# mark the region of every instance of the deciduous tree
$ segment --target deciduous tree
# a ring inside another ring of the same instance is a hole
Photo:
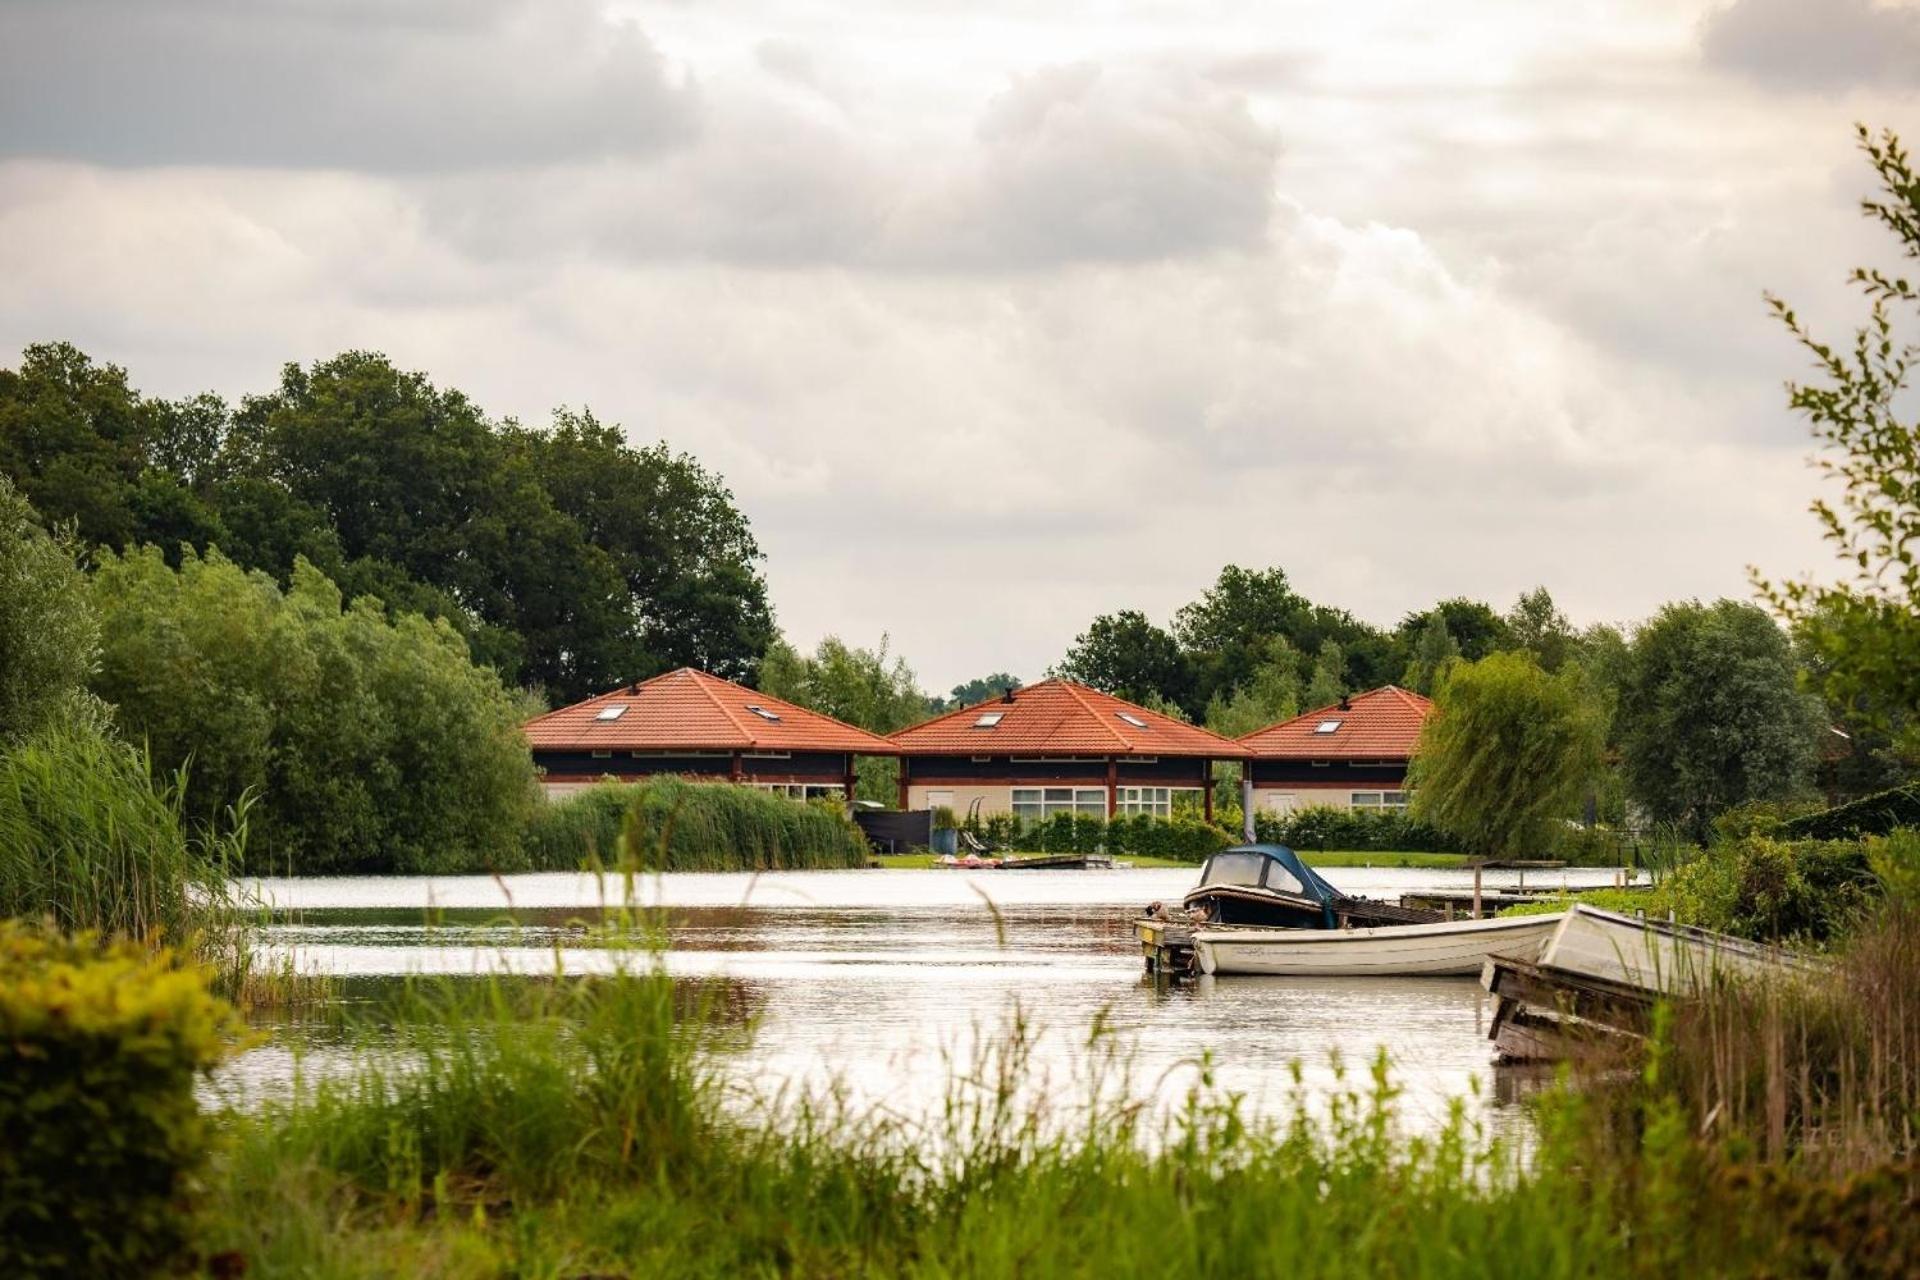
[[[1844,349],[1816,338],[1782,299],[1768,297],[1773,311],[1814,360],[1817,381],[1788,384],[1789,404],[1806,417],[1823,449],[1815,462],[1838,487],[1837,500],[1817,499],[1811,507],[1845,569],[1839,582],[1758,580],[1766,599],[1804,631],[1822,660],[1819,668],[1827,697],[1890,730],[1897,722],[1909,753],[1920,748],[1920,424],[1912,417],[1910,376],[1920,345],[1896,333],[1895,314],[1920,309],[1920,285],[1876,268],[1856,268],[1849,277],[1871,302],[1868,319]],[[1858,129],[1859,144],[1880,182],[1879,194],[1862,202],[1863,213],[1891,233],[1902,257],[1920,261],[1920,178],[1896,135]]]
[[[1588,791],[1602,748],[1602,713],[1576,667],[1550,675],[1527,653],[1502,651],[1477,662],[1455,664],[1437,690],[1435,711],[1424,726],[1411,770],[1413,814],[1456,836],[1476,852],[1504,857],[1539,852],[1549,846],[1557,823],[1574,816]]]
[[[96,662],[98,627],[85,595],[77,548],[65,532],[44,530],[29,502],[0,474],[0,749],[32,734],[73,706]]]
[[[1138,703],[1154,695],[1185,706],[1192,693],[1193,683],[1188,660],[1173,636],[1150,622],[1140,611],[1127,610],[1094,618],[1055,669],[1056,674]]]
[[[1615,717],[1630,796],[1656,820],[1677,824],[1703,838],[1720,812],[1747,801],[1789,799],[1808,790],[1819,723],[1819,703],[1799,689],[1791,644],[1782,629],[1758,606],[1724,599],[1710,606],[1692,602],[1669,604],[1635,634]]]
[[[259,797],[250,817],[249,862],[257,868],[300,872],[425,871],[482,864],[512,869],[534,788],[531,760],[520,727],[528,709],[488,669],[472,664],[464,640],[447,624],[408,614],[392,619],[376,599],[345,604],[336,586],[302,560],[284,592],[266,573],[247,572],[218,554],[187,553],[176,570],[148,547],[122,556],[106,553],[89,591],[102,621],[101,660],[93,688],[114,705],[129,736],[148,744],[157,768],[168,771],[191,759],[190,806],[202,818],[214,818],[250,791]]]

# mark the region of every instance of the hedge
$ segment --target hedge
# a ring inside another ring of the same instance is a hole
[[[210,1146],[210,1127],[195,1101],[195,1078],[224,1058],[244,1030],[231,1008],[208,992],[202,971],[130,942],[101,952],[87,938],[69,939],[16,924],[0,924],[0,1276],[144,1276],[172,1269],[182,1261],[190,1239],[193,1188]]]
[[[865,837],[836,804],[803,802],[729,782],[695,782],[664,776],[633,784],[605,783],[538,808],[525,833],[525,848],[535,867],[552,870],[620,864],[624,850],[633,852],[637,864],[650,870],[715,871],[839,868],[864,866],[868,853]]]
[[[1313,806],[1282,814],[1256,812],[1255,829],[1259,842],[1279,844],[1298,850],[1317,851],[1329,850],[1362,852],[1397,851],[1453,853],[1465,851],[1458,840],[1439,829],[1420,822],[1402,812]]]
[[[1238,841],[1233,833],[1193,815],[1178,812],[1169,819],[1145,815],[1118,816],[1109,821],[1098,815],[1058,812],[1040,821],[1023,823],[1008,814],[970,820],[963,826],[984,843],[999,849],[1017,848],[1044,853],[1106,853],[1192,862],[1197,863]]]
[[[1784,822],[1775,831],[1780,838],[1825,840],[1854,839],[1869,835],[1886,835],[1901,827],[1920,827],[1920,783],[1909,783],[1832,808]]]

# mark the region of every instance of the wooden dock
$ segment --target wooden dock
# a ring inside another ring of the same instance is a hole
[[[1003,870],[1112,869],[1115,864],[1112,856],[1104,853],[1046,855],[1002,859],[997,866]]]
[[[1183,922],[1142,917],[1135,921],[1135,931],[1141,945],[1146,968],[1149,973],[1175,980],[1190,977],[1198,972],[1192,925]]]

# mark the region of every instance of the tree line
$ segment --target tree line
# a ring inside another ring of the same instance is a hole
[[[183,551],[210,552],[288,586],[301,559],[323,573],[346,597],[377,596],[391,613],[444,619],[461,634],[474,660],[561,703],[684,664],[748,680],[775,634],[757,542],[724,484],[692,457],[659,444],[637,448],[589,411],[558,410],[544,429],[489,417],[468,397],[365,351],[283,369],[278,386],[230,404],[211,393],[173,400],[142,395],[118,366],[97,362],[68,343],[28,346],[17,369],[0,369],[0,466],[46,527],[70,529],[81,546],[122,553],[152,545],[177,566]]]

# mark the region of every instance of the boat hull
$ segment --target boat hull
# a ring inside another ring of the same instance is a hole
[[[1220,975],[1321,976],[1439,976],[1479,974],[1487,957],[1533,961],[1561,922],[1561,914],[1549,915],[1337,930],[1198,929],[1193,936],[1197,959],[1203,973]]]

